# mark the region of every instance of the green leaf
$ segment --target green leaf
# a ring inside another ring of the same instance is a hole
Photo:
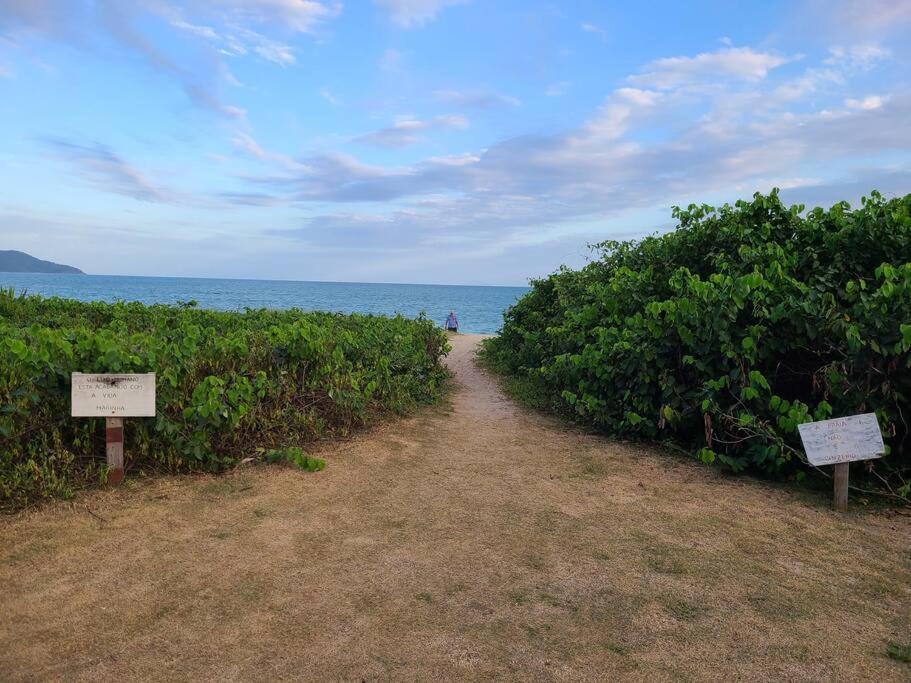
[[[900,326],[900,332],[902,336],[902,348],[906,351],[911,349],[911,324],[902,323]]]
[[[701,448],[697,453],[697,458],[702,462],[706,464],[710,464],[714,462],[716,458],[716,455],[714,451],[708,448]]]
[[[767,390],[771,389],[768,382],[762,373],[756,370],[749,371],[749,378],[752,383],[757,385]]]

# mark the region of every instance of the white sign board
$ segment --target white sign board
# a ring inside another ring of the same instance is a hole
[[[883,439],[875,414],[870,413],[802,424],[798,428],[809,462],[814,465],[828,465],[882,457],[885,451]]]
[[[72,373],[72,417],[151,417],[156,415],[155,396],[155,374],[94,374]]]

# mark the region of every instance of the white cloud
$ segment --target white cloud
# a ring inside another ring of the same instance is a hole
[[[217,89],[221,81],[237,84],[222,60],[225,56],[238,57],[253,54],[282,66],[294,64],[295,58],[291,47],[249,27],[252,23],[262,31],[311,33],[324,21],[336,15],[342,7],[332,2],[312,0],[187,0],[179,6],[170,0],[146,0],[130,3],[110,0],[103,2],[77,2],[70,0],[14,0],[0,3],[0,24],[23,41],[59,40],[82,50],[103,50],[111,42],[140,57],[147,66],[177,82],[194,104],[229,118],[243,118],[244,112],[239,107],[223,102]],[[209,59],[182,60],[186,56],[173,48],[176,41],[149,30],[148,16],[162,20],[174,31],[191,36],[207,47]]]
[[[436,18],[439,12],[447,7],[462,4],[466,0],[373,0],[376,4],[386,12],[394,23],[404,28],[410,28],[422,26]]]
[[[436,99],[443,103],[452,105],[472,108],[485,109],[501,106],[519,106],[522,102],[514,97],[493,91],[485,90],[476,90],[464,91],[444,89],[433,92]]]
[[[279,165],[290,170],[303,170],[305,167],[288,155],[265,150],[250,134],[236,130],[230,141],[237,148],[249,155],[262,161],[277,163]]]
[[[221,78],[225,83],[234,87],[242,87],[243,83],[238,79],[226,64],[221,64],[220,67]]]
[[[211,27],[192,24],[179,18],[172,21],[173,26],[186,32],[208,40],[218,40],[220,35]]]
[[[845,100],[845,106],[850,109],[871,110],[879,109],[889,98],[877,95],[871,95],[863,98],[849,98]]]
[[[439,116],[426,120],[422,120],[407,116],[399,117],[393,125],[355,138],[355,141],[378,146],[392,148],[408,146],[417,142],[421,139],[419,133],[432,129],[463,129],[468,127],[468,122],[466,118],[460,115],[449,114]]]
[[[432,121],[434,125],[450,128],[463,129],[467,128],[469,124],[466,118],[461,115],[451,114],[436,116]]]
[[[478,153],[465,153],[440,157],[432,157],[427,160],[428,165],[433,165],[453,167],[467,166],[479,162],[481,158]]]
[[[320,96],[328,102],[333,105],[337,106],[341,104],[341,102],[329,89],[324,87],[319,92]]]
[[[280,65],[285,66],[295,63],[295,58],[293,52],[290,47],[274,43],[269,43],[255,47],[255,52],[265,59]]]
[[[834,47],[830,48],[828,57],[822,61],[823,66],[810,66],[803,73],[778,85],[771,94],[774,102],[792,102],[800,100],[812,94],[832,88],[842,88],[850,77],[874,68],[878,63],[890,56],[890,50],[875,44],[863,44],[846,47]]]
[[[713,52],[701,53],[693,57],[673,57],[654,60],[644,67],[644,72],[630,77],[631,82],[651,87],[667,89],[694,82],[719,78],[732,78],[753,81],[765,79],[770,70],[789,62],[796,58],[740,47],[742,48],[724,48]]]
[[[211,1],[194,4],[204,6],[215,7],[228,11],[236,21],[251,21],[257,23],[286,27],[296,32],[307,33],[312,32],[321,22],[338,14],[341,10],[341,4],[324,2],[313,0],[209,0]]]
[[[911,93],[852,97],[847,84],[864,60],[862,52],[845,49],[835,64],[818,63],[806,69],[817,82],[835,90],[827,95],[829,109],[809,107],[810,102],[776,96],[784,81],[767,77],[772,66],[737,67],[734,82],[701,84],[700,89],[628,87],[616,89],[589,120],[560,134],[516,136],[481,150],[427,159],[405,167],[367,166],[350,157],[319,156],[304,160],[308,171],[272,185],[293,203],[393,202],[408,211],[394,212],[369,229],[395,235],[396,243],[433,244],[465,245],[464,250],[505,251],[571,236],[625,212],[682,202],[709,200],[718,194],[733,198],[776,185],[787,188],[798,201],[805,196],[818,203],[840,198],[844,183],[844,164],[859,155],[869,158],[911,149],[911,130],[905,124],[911,114]],[[391,137],[373,143],[405,144],[424,132],[428,122],[406,116],[376,135]],[[852,192],[911,177],[911,168],[866,173],[860,183],[852,181]],[[353,228],[342,239],[356,245],[360,230]],[[687,104],[698,103],[698,117]],[[668,125],[666,130],[656,129],[655,123]],[[708,77],[701,64],[695,71]],[[364,240],[376,239],[373,231]]]
[[[865,44],[855,44],[847,47],[837,46],[830,48],[830,57],[824,60],[824,64],[840,66],[845,68],[867,70],[871,68],[877,63],[887,58],[892,54],[889,49],[875,43],[867,43]]]
[[[868,33],[877,33],[900,28],[906,24],[911,23],[911,0],[829,0],[822,6],[828,16],[833,16],[841,26],[849,27],[852,32]]]
[[[178,17],[170,22],[174,27],[206,41],[220,54],[232,57],[242,57],[252,52],[269,61],[284,66],[288,66],[296,61],[293,51],[291,47],[252,30],[228,23],[224,28],[217,31],[211,27],[191,24]]]
[[[624,101],[636,106],[644,107],[653,106],[663,97],[662,93],[634,88],[624,87],[615,91],[615,96],[622,101]]]
[[[519,99],[467,79],[454,88],[430,92],[443,114],[433,117],[420,108],[376,131],[366,122],[358,142],[392,149],[429,141],[427,158],[395,167],[372,162],[389,154],[368,149],[370,164],[349,155],[320,151],[295,159],[296,145],[311,142],[321,150],[352,140],[338,136],[289,135],[287,142],[260,144],[247,121],[215,127],[233,146],[220,171],[233,174],[242,164],[244,176],[230,175],[225,191],[205,196],[245,207],[286,207],[263,218],[295,216],[295,211],[321,214],[307,224],[306,239],[319,246],[321,228],[333,229],[332,248],[395,248],[407,255],[412,245],[451,245],[459,254],[505,252],[526,244],[553,244],[556,236],[603,229],[603,221],[641,207],[667,206],[672,202],[731,197],[776,184],[824,198],[831,187],[874,188],[886,174],[885,166],[876,167],[878,155],[901,167],[889,171],[894,188],[911,177],[907,161],[911,148],[911,95],[901,77],[907,50],[895,43],[894,62],[887,46],[864,34],[862,44],[843,43],[822,60],[803,56],[808,68],[778,68],[799,57],[762,49],[711,44],[719,50],[653,60],[608,94],[598,109],[579,116],[568,106],[564,116],[577,116],[553,134],[524,134],[544,119],[515,110],[509,139],[482,142],[467,148],[438,142],[435,138],[469,139],[452,133],[469,125],[462,113],[475,108],[518,107]],[[245,112],[219,99],[219,86],[238,82],[226,65],[245,59],[291,65],[303,33],[313,33],[339,6],[286,0],[187,0],[163,22],[143,22],[139,13],[174,0],[144,0],[140,3],[0,2],[0,21],[17,12],[12,24],[23,27],[23,15],[31,22],[20,36],[59,36],[55,22],[97,32],[84,44],[125,47],[151,67],[172,78],[196,104],[240,120]],[[57,140],[47,144],[84,181],[101,190],[148,202],[188,203],[162,184],[154,170],[140,169],[105,145]],[[432,20],[441,3],[389,3],[385,5],[394,21],[406,27]],[[383,78],[384,111],[423,84],[396,77]],[[116,30],[101,25],[86,6],[120,8]],[[389,48],[379,65],[392,73],[401,69],[405,53]],[[542,83],[551,98],[566,92],[568,82]],[[411,18],[394,19],[392,6],[410,7]],[[254,102],[261,84],[252,82],[241,94]],[[849,166],[861,157],[874,168],[853,172]],[[326,87],[318,95],[334,105],[339,99]],[[887,15],[901,27],[903,19],[893,13]],[[63,9],[38,16],[50,5]],[[212,149],[200,143],[200,156]],[[407,53],[415,62],[425,54]]]
[[[229,105],[219,105],[219,111],[230,118],[241,120],[246,117],[246,110],[240,107]]]
[[[616,90],[606,101],[599,110],[598,115],[587,123],[582,129],[585,139],[594,138],[604,141],[617,139],[623,135],[633,121],[633,117],[637,116],[641,122],[643,116],[663,98],[663,94],[659,92],[626,87]]]
[[[580,29],[584,32],[599,35],[603,37],[607,35],[607,31],[606,31],[597,25],[589,22],[581,23]]]
[[[55,157],[68,162],[81,179],[100,190],[117,194],[148,202],[171,202],[176,200],[176,196],[171,192],[152,182],[140,171],[106,146],[99,143],[80,143],[61,138],[47,138],[44,142],[53,152]]]
[[[788,102],[802,99],[816,91],[825,84],[839,84],[843,82],[843,76],[839,71],[829,68],[814,68],[807,70],[802,74],[783,83],[776,87],[772,94],[777,101]]]

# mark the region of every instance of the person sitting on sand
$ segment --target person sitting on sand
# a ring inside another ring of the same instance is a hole
[[[457,333],[459,325],[455,312],[451,310],[446,320],[445,329],[450,332]]]

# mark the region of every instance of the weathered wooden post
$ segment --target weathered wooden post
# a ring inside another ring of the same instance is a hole
[[[834,472],[833,476],[834,488],[834,506],[837,511],[842,512],[847,512],[848,496],[849,472],[849,462],[842,462],[834,465]]]
[[[886,449],[875,413],[869,413],[822,421],[800,424],[798,428],[809,462],[815,466],[834,465],[833,483],[834,491],[834,508],[840,512],[847,512],[849,477],[849,463],[853,461],[872,459],[882,457]]]
[[[135,374],[94,374],[72,373],[71,404],[73,417],[105,417],[106,452],[109,484],[118,484],[124,479],[124,440],[123,417],[154,417],[156,413],[155,404],[155,373]]]
[[[105,418],[106,426],[106,456],[108,467],[108,483],[115,485],[120,483],[124,478],[123,455],[123,418],[117,417]]]

